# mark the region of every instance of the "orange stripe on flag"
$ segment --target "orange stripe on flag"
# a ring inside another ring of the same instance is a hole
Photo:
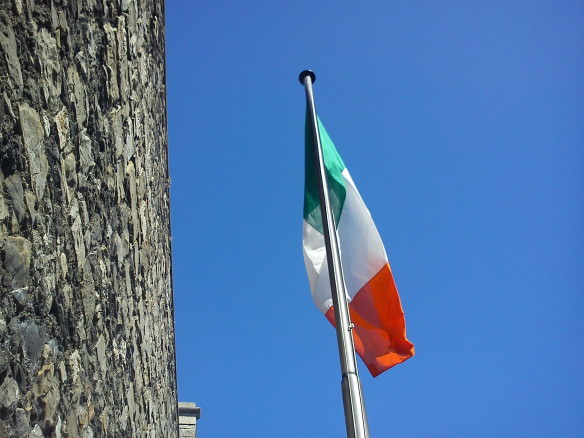
[[[375,377],[393,366],[406,360],[414,355],[414,345],[406,339],[405,319],[397,289],[388,262],[382,268],[366,285],[362,287],[349,304],[351,320],[354,325],[353,336],[356,351],[362,359],[371,373]],[[327,319],[335,326],[334,310],[332,306],[326,313]]]

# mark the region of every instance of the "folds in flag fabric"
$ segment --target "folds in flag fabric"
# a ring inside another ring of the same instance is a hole
[[[414,355],[414,346],[406,337],[405,319],[397,289],[383,244],[371,216],[334,145],[320,121],[318,120],[319,131],[331,205],[336,224],[351,320],[354,325],[353,334],[355,349],[374,377]],[[311,131],[307,120],[306,131],[306,147],[303,237],[303,250],[305,263],[314,302],[334,326],[335,320],[330,284],[318,189]]]

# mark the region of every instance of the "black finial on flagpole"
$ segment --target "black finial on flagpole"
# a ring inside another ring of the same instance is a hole
[[[314,83],[316,79],[316,77],[315,73],[311,70],[303,70],[299,75],[299,80],[302,85],[304,85],[304,79],[306,76],[310,76],[311,78],[311,82]]]

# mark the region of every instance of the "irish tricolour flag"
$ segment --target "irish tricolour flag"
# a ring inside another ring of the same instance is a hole
[[[351,320],[354,325],[353,335],[356,350],[374,377],[414,355],[414,345],[407,340],[404,315],[384,246],[370,214],[332,141],[319,119],[318,123],[331,206],[336,224]],[[311,131],[307,122],[303,238],[304,259],[314,302],[331,323],[335,325],[321,214]]]

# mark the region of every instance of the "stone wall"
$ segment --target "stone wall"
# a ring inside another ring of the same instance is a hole
[[[170,437],[177,436],[177,406],[171,274],[165,92],[164,11],[163,0],[1,0],[0,11],[0,437]]]

